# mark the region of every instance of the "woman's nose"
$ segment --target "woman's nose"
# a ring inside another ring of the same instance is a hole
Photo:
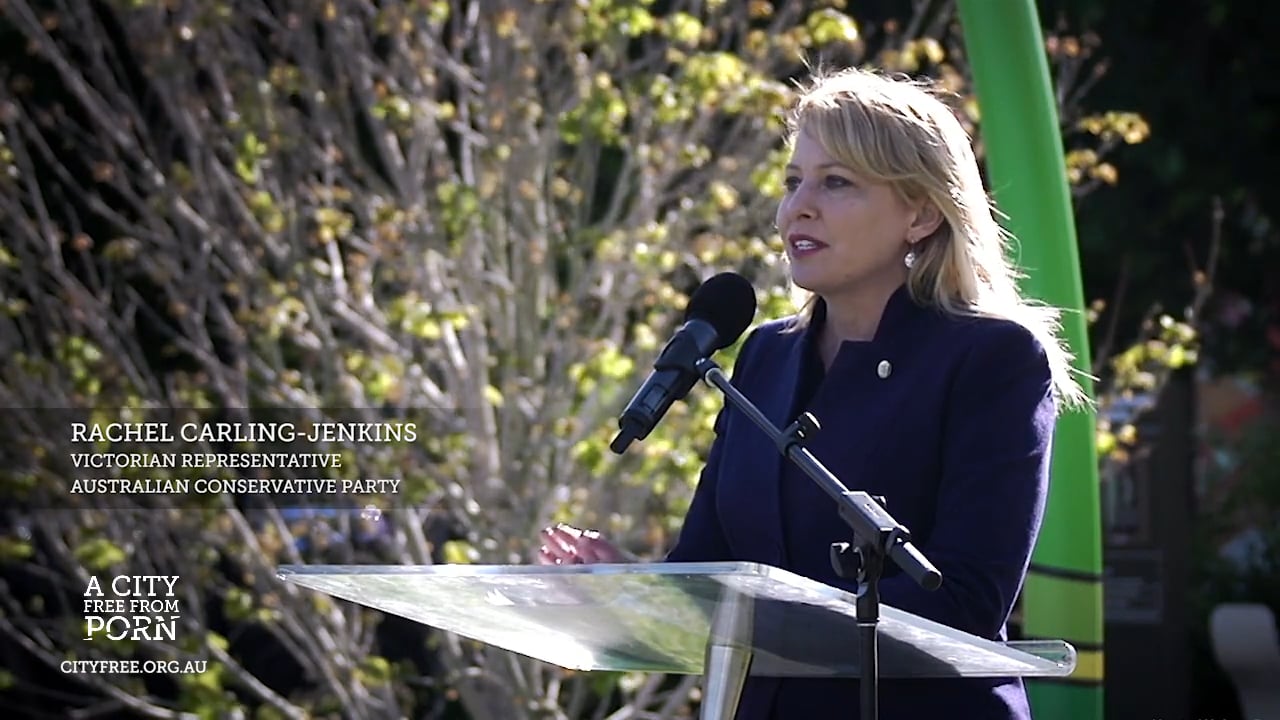
[[[814,195],[809,185],[802,182],[786,195],[783,201],[779,215],[779,221],[789,221],[814,217],[815,212]]]

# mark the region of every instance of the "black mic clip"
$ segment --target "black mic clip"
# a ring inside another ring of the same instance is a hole
[[[808,412],[801,414],[798,418],[779,434],[775,442],[777,448],[784,457],[789,457],[790,449],[794,446],[801,446],[805,440],[812,438],[820,429],[820,425],[816,417]]]

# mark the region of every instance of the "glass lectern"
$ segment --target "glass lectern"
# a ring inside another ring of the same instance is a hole
[[[704,675],[702,718],[732,718],[746,675],[859,677],[859,658],[853,594],[767,565],[730,562],[593,565],[282,566],[278,573],[284,580],[569,669],[648,672]],[[883,678],[981,676],[1063,677],[1074,670],[1076,651],[1063,641],[996,642],[982,639],[884,605],[879,622],[879,676]]]

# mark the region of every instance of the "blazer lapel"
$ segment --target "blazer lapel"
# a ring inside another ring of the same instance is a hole
[[[739,447],[745,456],[741,466],[745,471],[740,487],[749,494],[746,503],[755,508],[757,521],[749,530],[754,537],[744,538],[758,553],[762,561],[775,566],[785,565],[786,559],[781,512],[781,485],[784,463],[789,462],[768,439],[763,431],[757,428],[750,436],[751,442]],[[783,431],[793,422],[792,409],[798,387],[808,331],[782,335],[781,340],[760,350],[773,356],[758,359],[763,370],[747,396],[776,428]],[[742,417],[742,422],[754,425],[749,419]]]

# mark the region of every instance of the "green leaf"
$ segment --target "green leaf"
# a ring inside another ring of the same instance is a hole
[[[218,649],[225,652],[229,647],[229,643],[225,637],[215,632],[210,632],[206,634],[206,644],[210,647]]]
[[[243,589],[238,587],[233,587],[228,590],[223,603],[224,610],[228,619],[238,621],[247,619],[253,611],[253,597]]]
[[[95,571],[101,571],[124,562],[127,558],[126,553],[117,545],[103,538],[95,538],[84,543],[77,547],[74,553],[77,560],[87,569]]]
[[[390,684],[394,677],[393,666],[386,658],[378,656],[367,656],[361,662],[357,671],[357,676],[365,686],[384,686]]]
[[[484,392],[485,399],[488,404],[495,407],[499,407],[503,405],[504,399],[500,390],[492,385],[486,385]]]
[[[856,42],[859,38],[859,32],[856,23],[848,16],[833,8],[824,8],[813,13],[806,19],[806,25],[813,42],[818,45],[824,45],[836,42]]]
[[[19,540],[12,538],[0,538],[0,562],[9,562],[28,559],[34,554],[34,550],[33,546],[30,542]]]
[[[693,47],[699,42],[703,29],[702,23],[695,17],[685,12],[676,12],[664,20],[662,24],[662,32],[675,43]]]
[[[469,543],[459,540],[453,540],[445,542],[442,546],[442,553],[445,563],[450,564],[472,564],[478,557],[478,552]]]
[[[1101,455],[1107,455],[1114,451],[1117,446],[1116,436],[1108,431],[1098,430],[1096,437],[1097,452]]]

